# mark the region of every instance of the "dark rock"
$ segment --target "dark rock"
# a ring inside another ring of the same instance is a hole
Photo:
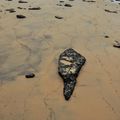
[[[29,3],[27,1],[19,0],[18,3]]]
[[[63,6],[63,5],[59,3],[60,4],[55,4],[58,6]]]
[[[117,13],[115,14],[119,13],[117,11],[113,11],[106,9],[105,8],[105,12],[113,13]]]
[[[31,10],[40,10],[42,8],[38,7],[34,7],[30,8],[27,9]]]
[[[35,77],[35,74],[30,72],[31,73],[28,73],[24,76],[27,78],[31,78]]]
[[[109,36],[107,35],[103,36],[106,38],[109,38]]]
[[[27,17],[23,15],[22,15],[17,15],[15,16],[19,19],[23,19]]]
[[[8,9],[5,10],[11,12],[9,13],[17,12],[12,8]]]
[[[27,10],[25,9],[27,8],[18,7],[16,8],[21,9]]]
[[[72,7],[72,5],[71,4],[67,4],[67,3],[63,6],[68,7]]]
[[[58,19],[63,19],[63,17],[57,16],[54,17]]]
[[[58,2],[62,3],[65,1],[62,0]]]
[[[16,7],[19,9],[24,9],[21,7]]]
[[[115,40],[115,45],[114,43],[113,47],[120,48],[120,42],[116,41]]]
[[[58,63],[58,71],[59,75],[63,78],[64,84],[64,91],[63,89],[64,96],[66,100],[69,100],[74,90],[76,83],[76,79],[79,73],[79,72],[84,64],[86,60],[85,57],[84,57],[71,48],[70,48],[66,50],[60,55]]]
[[[95,2],[97,1],[91,0],[83,0],[83,2]]]

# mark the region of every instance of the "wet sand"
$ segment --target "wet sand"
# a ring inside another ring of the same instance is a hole
[[[94,2],[90,2],[79,0],[69,1],[65,0],[64,4],[56,0],[29,0],[28,3],[18,3],[18,0],[7,1],[1,0],[0,3],[0,120],[120,120],[120,55],[120,49],[112,47],[115,40],[120,41],[120,5],[107,0],[101,0]],[[66,102],[63,96],[63,82],[57,71],[59,54],[67,48],[71,48],[71,47],[84,56],[87,60],[77,79],[77,84],[70,100]],[[26,72],[32,72],[36,75],[34,78],[30,79],[25,78]],[[27,18],[17,20],[16,15],[23,15]],[[40,7],[40,10],[27,10],[32,7]],[[11,13],[5,9],[10,9],[14,8],[15,12]],[[64,7],[65,3],[72,5],[72,7]],[[55,16],[62,17],[61,19],[56,18]],[[115,11],[117,12],[110,12]]]

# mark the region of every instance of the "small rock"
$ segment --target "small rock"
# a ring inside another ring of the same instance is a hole
[[[18,3],[29,3],[27,1],[19,0]]]
[[[22,15],[17,15],[15,16],[19,19],[23,19],[27,17],[23,15]]]
[[[54,17],[58,19],[63,19],[63,17],[57,16]]]
[[[103,37],[108,38],[110,37],[106,35]]]
[[[27,10],[25,9],[27,8],[18,7],[16,8],[21,9]]]
[[[120,42],[116,41],[115,42],[113,46],[113,47],[120,48]]]
[[[31,78],[35,77],[35,74],[30,72],[31,73],[28,73],[24,76],[27,78]]]
[[[67,3],[63,6],[68,7],[72,7],[72,5],[71,4],[67,4]]]
[[[19,9],[24,9],[21,7],[16,7]]]
[[[83,2],[95,2],[97,1],[91,0],[83,0]]]
[[[59,3],[60,4],[55,4],[58,6],[63,6],[63,5]]]
[[[9,13],[17,12],[12,8],[8,9],[5,10],[10,12]]]
[[[27,9],[31,10],[40,10],[42,8],[38,7],[34,7],[30,8]]]
[[[117,13],[115,14],[119,13],[117,11],[113,11],[106,9],[105,8],[105,12],[113,13]]]
[[[62,3],[65,1],[62,0],[58,2]]]

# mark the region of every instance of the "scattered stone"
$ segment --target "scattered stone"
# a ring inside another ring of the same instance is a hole
[[[58,71],[59,75],[63,78],[64,84],[64,91],[63,89],[64,96],[66,100],[69,100],[74,90],[76,83],[76,79],[79,73],[79,72],[84,64],[85,64],[86,60],[85,57],[84,57],[71,48],[70,48],[66,50],[61,54],[60,55],[58,63]]]
[[[27,8],[18,7],[16,8],[21,9],[27,10],[25,9]]]
[[[18,3],[29,3],[27,1],[19,0]]]
[[[110,37],[106,35],[103,37],[108,38]]]
[[[91,0],[83,0],[83,2],[95,2],[97,1]]]
[[[23,15],[22,15],[17,15],[15,16],[19,19],[23,19],[27,17]]]
[[[19,9],[24,9],[21,7],[16,7]]]
[[[62,6],[62,4],[55,4],[58,6]]]
[[[58,1],[61,3],[65,2],[61,0],[62,1]]]
[[[12,8],[11,9],[7,9],[4,11],[9,11],[9,13],[17,12]]]
[[[31,78],[35,77],[35,74],[30,72],[31,73],[28,73],[24,76],[27,78]]]
[[[67,4],[67,3],[63,6],[68,7],[72,7],[72,5],[71,4]]]
[[[42,8],[38,7],[34,7],[30,8],[27,9],[31,10],[40,10]]]
[[[117,11],[113,11],[106,9],[105,8],[105,12],[114,13],[119,13]]]
[[[120,48],[120,42],[116,41],[115,42],[113,46],[113,47]]]
[[[54,17],[58,19],[63,19],[63,17],[57,16]]]

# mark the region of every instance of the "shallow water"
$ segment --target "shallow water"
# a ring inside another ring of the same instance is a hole
[[[65,0],[65,3],[69,3],[73,6],[71,7],[58,6],[59,1],[47,0],[29,0],[28,3],[18,3],[18,0],[9,1],[1,0],[0,3],[0,24],[0,120],[71,120],[120,120],[120,89],[119,85],[120,83],[119,79],[120,63],[119,49],[113,47],[113,41],[118,40],[119,42],[120,17],[119,4],[112,4],[111,2],[100,0],[93,3],[80,1],[81,0],[69,1]],[[77,84],[70,101],[66,102],[63,96],[63,82],[57,73],[58,59],[61,52],[70,47],[74,48],[78,52],[87,58],[87,62],[81,71],[79,76],[77,79]],[[36,73],[36,77],[32,79],[26,79],[24,76],[28,71]],[[41,7],[41,10],[32,11],[28,10],[29,6],[36,7]],[[15,15],[20,14],[27,16],[25,19],[17,19]],[[4,10],[9,8],[13,8],[17,11],[13,13]],[[113,13],[105,12],[105,9],[112,11],[117,11],[117,13]],[[56,19],[55,16],[60,16],[64,19]],[[17,7],[27,8],[25,9],[18,9]],[[106,34],[110,38],[105,38]]]

